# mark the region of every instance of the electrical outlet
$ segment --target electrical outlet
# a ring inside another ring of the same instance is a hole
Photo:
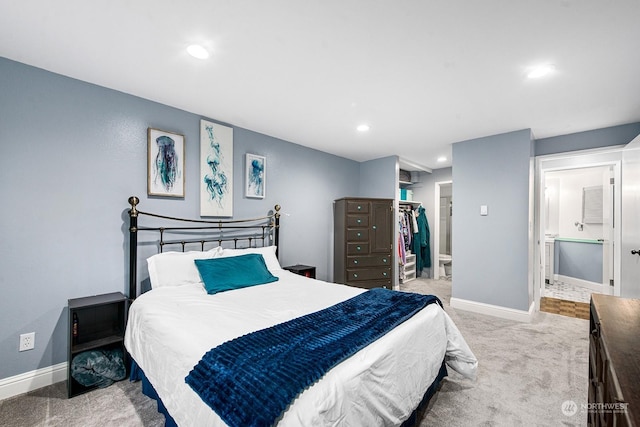
[[[35,332],[30,332],[32,333],[21,334],[20,336],[19,349],[20,352],[28,350],[34,349],[35,343]]]

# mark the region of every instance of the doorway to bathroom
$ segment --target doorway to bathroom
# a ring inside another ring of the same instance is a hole
[[[613,257],[612,251],[613,213],[613,165],[587,167],[549,171],[545,172],[545,261],[544,266],[545,288],[541,295],[560,299],[588,303],[592,292],[610,294],[613,281],[612,269]]]
[[[433,256],[434,261],[433,276],[434,279],[451,279],[453,263],[452,254],[452,222],[453,200],[453,185],[452,181],[441,181],[435,183],[434,235]]]
[[[580,312],[577,317],[587,317],[591,293],[619,295],[619,290],[616,286],[619,275],[619,266],[616,259],[618,249],[620,214],[619,202],[620,162],[620,151],[603,151],[549,156],[538,159],[538,181],[536,222],[539,243],[536,258],[539,267],[536,275],[534,295],[537,309],[554,312],[560,307],[572,307]]]

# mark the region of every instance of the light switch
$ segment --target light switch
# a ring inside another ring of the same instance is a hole
[[[487,205],[481,205],[480,208],[480,215],[483,216],[487,216],[488,214],[488,210]]]

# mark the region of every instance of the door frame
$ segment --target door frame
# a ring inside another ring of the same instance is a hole
[[[622,219],[623,236],[620,245],[621,256],[620,261],[621,266],[620,285],[621,296],[628,298],[640,298],[640,288],[637,284],[637,278],[640,271],[640,261],[637,254],[633,254],[631,250],[637,250],[640,243],[640,223],[638,219],[640,215],[640,197],[638,193],[638,183],[640,183],[640,134],[626,145],[622,151],[623,179],[621,187],[621,200],[623,212]]]
[[[534,254],[534,295],[535,309],[539,311],[542,291],[544,284],[544,275],[545,205],[544,185],[545,173],[556,170],[562,170],[577,169],[600,166],[613,166],[614,172],[614,228],[613,232],[614,240],[613,253],[614,257],[613,274],[614,280],[613,295],[620,296],[620,270],[621,214],[621,170],[622,150],[623,146],[616,146],[607,148],[584,150],[540,156],[535,158],[535,209],[534,228],[536,244]]]
[[[435,182],[434,187],[435,200],[434,205],[434,234],[433,241],[434,241],[432,253],[433,254],[432,271],[433,271],[432,275],[435,280],[440,279],[439,270],[439,246],[440,238],[439,240],[440,232],[440,203],[441,185],[452,185],[452,192],[453,190],[453,180],[447,180],[445,181],[439,181]],[[452,260],[453,258],[453,245],[452,247]],[[452,262],[452,269],[453,267],[453,260]],[[452,274],[453,276],[453,269]]]

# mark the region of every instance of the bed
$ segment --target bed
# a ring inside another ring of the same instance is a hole
[[[142,212],[137,207],[139,200],[132,196],[129,200],[130,262],[130,306],[125,335],[125,346],[132,360],[132,378],[143,380],[143,392],[159,400],[159,409],[167,416],[167,425],[192,426],[256,425],[301,426],[345,425],[350,426],[401,425],[411,422],[417,409],[427,401],[436,390],[448,367],[471,379],[475,376],[477,361],[456,326],[438,303],[432,303],[420,308],[372,342],[362,345],[307,382],[277,417],[264,421],[263,414],[269,412],[270,399],[264,395],[279,392],[261,388],[247,393],[258,398],[257,402],[233,400],[238,405],[225,412],[206,399],[231,399],[227,389],[217,384],[227,371],[222,370],[210,375],[209,393],[214,395],[201,397],[191,379],[199,366],[205,366],[206,357],[230,344],[321,314],[361,298],[369,297],[368,290],[317,280],[294,274],[282,268],[277,257],[280,225],[279,205],[265,217],[246,220],[216,221],[186,220]],[[234,271],[257,271],[273,278],[248,285],[229,284],[219,274],[227,275],[230,267]],[[159,253],[149,256],[147,261],[151,290],[140,294],[140,282],[146,279],[144,272],[138,271],[138,260],[146,256],[138,250],[159,247]],[[383,289],[385,299],[417,295]],[[153,226],[139,226],[138,219],[147,216]],[[229,418],[228,411],[241,412],[241,418]],[[215,266],[217,276],[209,277],[209,266]],[[227,379],[235,379],[238,372],[227,374]],[[142,233],[157,236],[142,240]],[[270,366],[266,375],[271,377],[274,371]],[[273,356],[263,357],[266,364]]]

